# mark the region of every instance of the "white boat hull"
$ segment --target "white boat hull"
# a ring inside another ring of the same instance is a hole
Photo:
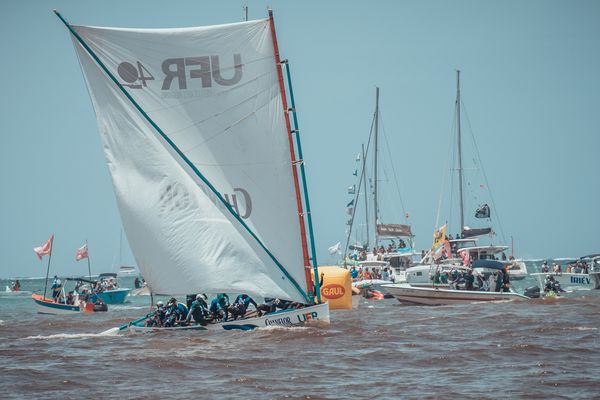
[[[384,288],[398,300],[403,303],[423,305],[439,305],[460,304],[478,302],[503,301],[510,301],[520,299],[528,299],[528,297],[512,292],[494,292],[478,291],[456,290],[441,288],[414,287],[407,284],[396,284],[394,285],[384,285]]]
[[[600,280],[597,273],[586,274],[582,273],[556,273],[552,272],[550,273],[532,273],[531,276],[537,279],[540,287],[543,290],[545,279],[547,275],[555,276],[553,277],[560,285],[563,290],[588,290],[600,288]]]
[[[196,324],[178,327],[146,327],[144,321],[138,324],[130,325],[127,329],[131,331],[138,332],[174,331],[185,330],[201,330],[205,331],[222,330],[251,330],[263,327],[279,326],[286,327],[307,325],[312,326],[328,326],[330,322],[329,307],[328,303],[324,303],[313,306],[297,309],[291,309],[279,311],[258,317],[239,320],[234,320],[213,324],[202,325]]]

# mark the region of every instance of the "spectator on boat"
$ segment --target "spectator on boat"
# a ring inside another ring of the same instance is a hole
[[[544,261],[541,268],[542,273],[548,273],[549,271],[549,267],[547,261]]]
[[[589,264],[588,266],[587,262],[583,261],[582,264],[582,272],[586,274],[589,274]]]
[[[137,290],[138,289],[141,287],[141,283],[138,277],[136,277],[134,281],[134,286]]]
[[[501,257],[501,259],[504,261],[508,260],[507,259],[506,255],[503,251]]]
[[[489,291],[489,286],[487,280],[483,279],[482,275],[479,272],[476,277],[478,289],[480,291]]]
[[[352,266],[350,272],[352,280],[352,281],[356,281],[358,277],[359,273],[355,266]]]
[[[389,281],[390,279],[390,275],[388,271],[388,267],[384,268],[382,273],[381,275],[381,279],[385,281]]]
[[[74,293],[73,291],[69,291],[66,300],[66,304],[70,305],[74,305],[75,298],[74,297]]]
[[[359,259],[357,260],[362,261],[366,261],[367,259],[367,254],[365,250],[364,250],[360,252]]]
[[[230,307],[229,311],[230,311],[233,318],[235,321],[239,317],[244,317],[250,304],[253,304],[256,310],[258,311],[258,305],[251,297],[246,294],[242,294],[238,296]]]
[[[53,298],[55,302],[58,302],[60,294],[61,294],[62,287],[62,283],[60,279],[59,279],[57,275],[55,275],[54,278],[52,286],[51,286]]]
[[[503,271],[499,270],[498,270],[494,273],[495,277],[495,286],[494,291],[497,292],[501,292],[503,288],[504,282],[504,275]]]
[[[388,253],[392,253],[394,250],[392,246],[392,244],[389,244],[386,251]]]
[[[503,283],[502,287],[504,292],[510,292],[510,274],[508,265],[506,265],[504,266],[503,275]]]
[[[363,274],[363,278],[364,280],[368,280],[372,279],[372,276],[370,272],[368,267],[365,267],[365,270]]]
[[[473,271],[470,267],[465,274],[464,273],[463,278],[465,282],[465,290],[474,290],[474,282],[475,278],[473,275]]]
[[[553,268],[553,273],[561,275],[562,273],[562,269],[559,263],[554,263]]]
[[[450,272],[449,277],[449,288],[453,290],[457,290],[457,285],[459,281],[459,274],[458,270],[454,267],[453,267]]]
[[[219,293],[211,302],[210,308],[209,310],[214,320],[218,320],[222,317],[223,322],[228,320],[228,308],[230,304],[228,295],[224,293]]]
[[[547,293],[552,291],[556,293],[562,292],[566,292],[561,288],[560,283],[555,280],[554,276],[550,275],[547,275],[544,284],[544,292]]]

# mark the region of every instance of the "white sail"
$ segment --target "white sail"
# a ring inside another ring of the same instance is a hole
[[[201,292],[240,292],[305,301],[306,285],[299,224],[290,153],[275,60],[269,19],[209,27],[176,29],[122,29],[75,26],[75,30],[107,69],[123,86],[134,101],[130,100],[77,39],[73,39],[95,108],[100,132],[124,227],[140,270],[155,293],[178,294]],[[252,235],[201,179],[202,174],[223,196],[256,236]],[[143,111],[157,126],[148,122]]]

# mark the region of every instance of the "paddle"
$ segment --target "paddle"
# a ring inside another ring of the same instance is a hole
[[[119,327],[114,327],[100,333],[100,335],[109,335],[114,334],[129,327],[131,325],[135,324],[144,320],[154,315],[152,313],[123,325]]]

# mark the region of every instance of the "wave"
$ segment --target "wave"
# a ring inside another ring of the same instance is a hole
[[[43,336],[45,335],[38,335],[25,337],[24,340],[43,340],[66,339],[80,339],[100,337],[111,336],[117,336],[110,330],[98,333],[77,333],[79,334],[62,333],[49,335]]]

